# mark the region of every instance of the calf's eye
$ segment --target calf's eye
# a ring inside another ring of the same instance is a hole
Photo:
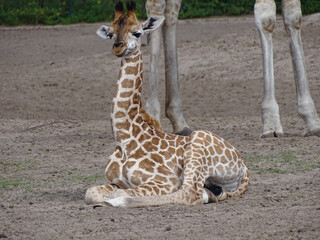
[[[138,38],[142,35],[141,34],[140,32],[135,32],[131,34],[133,34],[133,37],[134,35],[137,39]]]

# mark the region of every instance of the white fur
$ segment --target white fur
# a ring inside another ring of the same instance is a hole
[[[106,39],[111,39],[107,36],[109,29],[109,27],[105,25],[103,25],[96,31],[97,35],[99,35],[101,38]]]
[[[205,204],[209,203],[209,196],[205,190],[203,190],[203,203]]]
[[[110,204],[114,207],[125,207],[126,205],[126,199],[129,197],[124,196],[113,198],[105,201],[103,202]]]

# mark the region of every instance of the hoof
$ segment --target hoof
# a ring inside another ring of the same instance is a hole
[[[312,131],[307,131],[306,134],[305,132],[303,136],[305,137],[314,136],[320,137],[320,129],[319,129]]]
[[[100,207],[113,206],[105,202],[100,204],[95,204],[93,207],[93,209],[100,208]]]
[[[223,191],[221,186],[215,185],[217,184],[212,184],[211,182],[207,181],[206,181],[204,185],[204,188],[208,189],[211,193],[213,193],[215,197],[217,197],[221,196]]]
[[[283,133],[281,132],[272,131],[274,132],[263,133],[261,136],[261,138],[273,138],[273,137],[277,138],[283,136]]]
[[[184,136],[189,136],[192,132],[192,130],[191,130],[187,127],[186,127],[180,131],[179,131],[174,134]]]

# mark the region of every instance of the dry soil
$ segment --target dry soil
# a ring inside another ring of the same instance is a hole
[[[120,60],[111,54],[111,43],[101,39],[94,33],[101,24],[83,24],[47,27],[43,26],[0,27],[0,234],[0,238],[17,239],[270,239],[320,239],[320,139],[316,137],[302,137],[305,125],[297,113],[295,87],[287,36],[281,18],[277,18],[277,27],[274,33],[274,51],[276,90],[285,135],[280,138],[260,138],[262,126],[260,108],[263,92],[261,49],[259,37],[252,16],[179,21],[178,29],[179,76],[184,116],[192,129],[206,129],[218,134],[237,147],[248,164],[251,178],[248,191],[242,196],[214,204],[198,206],[183,206],[171,205],[130,209],[108,207],[95,209],[84,204],[84,193],[89,186],[104,183],[104,169],[108,156],[115,147],[109,119],[112,98],[118,74]],[[320,13],[304,17],[302,35],[310,87],[318,112],[320,112]],[[143,95],[146,96],[148,73],[149,46],[143,45],[145,85]],[[160,62],[160,100],[164,106],[164,64]],[[170,123],[164,116],[163,106],[161,123],[168,132],[172,131]]]

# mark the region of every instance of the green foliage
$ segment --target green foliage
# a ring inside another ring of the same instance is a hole
[[[311,0],[303,0],[302,3],[302,12],[306,14],[311,13],[320,12],[320,1],[318,0],[319,1]]]
[[[45,24],[49,25],[60,24],[66,24],[78,22],[84,22],[111,21],[114,16],[114,7],[116,0],[0,0],[0,24],[14,25],[23,24]],[[196,18],[225,15],[252,14],[255,0],[183,0],[180,11],[179,18],[183,19],[190,18]],[[302,0],[302,10],[304,14],[308,14],[316,12],[320,12],[320,1],[310,0]],[[136,11],[138,18],[146,18],[145,4],[146,0],[136,0],[137,11]],[[281,13],[281,0],[276,0],[277,7],[277,11]]]
[[[182,4],[179,17],[182,19],[186,18],[201,17],[217,16],[224,15],[235,15],[253,13],[254,0],[230,0],[226,1],[220,0],[202,0],[197,1],[191,0],[183,0]]]
[[[254,8],[255,0],[183,0],[179,16],[181,19],[199,17],[204,17],[228,15],[252,14]],[[309,14],[317,12],[320,12],[320,1],[310,0],[301,0],[302,10],[303,14]],[[281,0],[275,0],[277,7],[277,12],[281,13]]]
[[[0,24],[16,25],[19,24],[45,24],[49,25],[60,24],[66,24],[78,22],[95,22],[105,20],[112,20],[114,13],[114,3],[109,0],[9,0],[11,1],[4,0],[0,0]]]

